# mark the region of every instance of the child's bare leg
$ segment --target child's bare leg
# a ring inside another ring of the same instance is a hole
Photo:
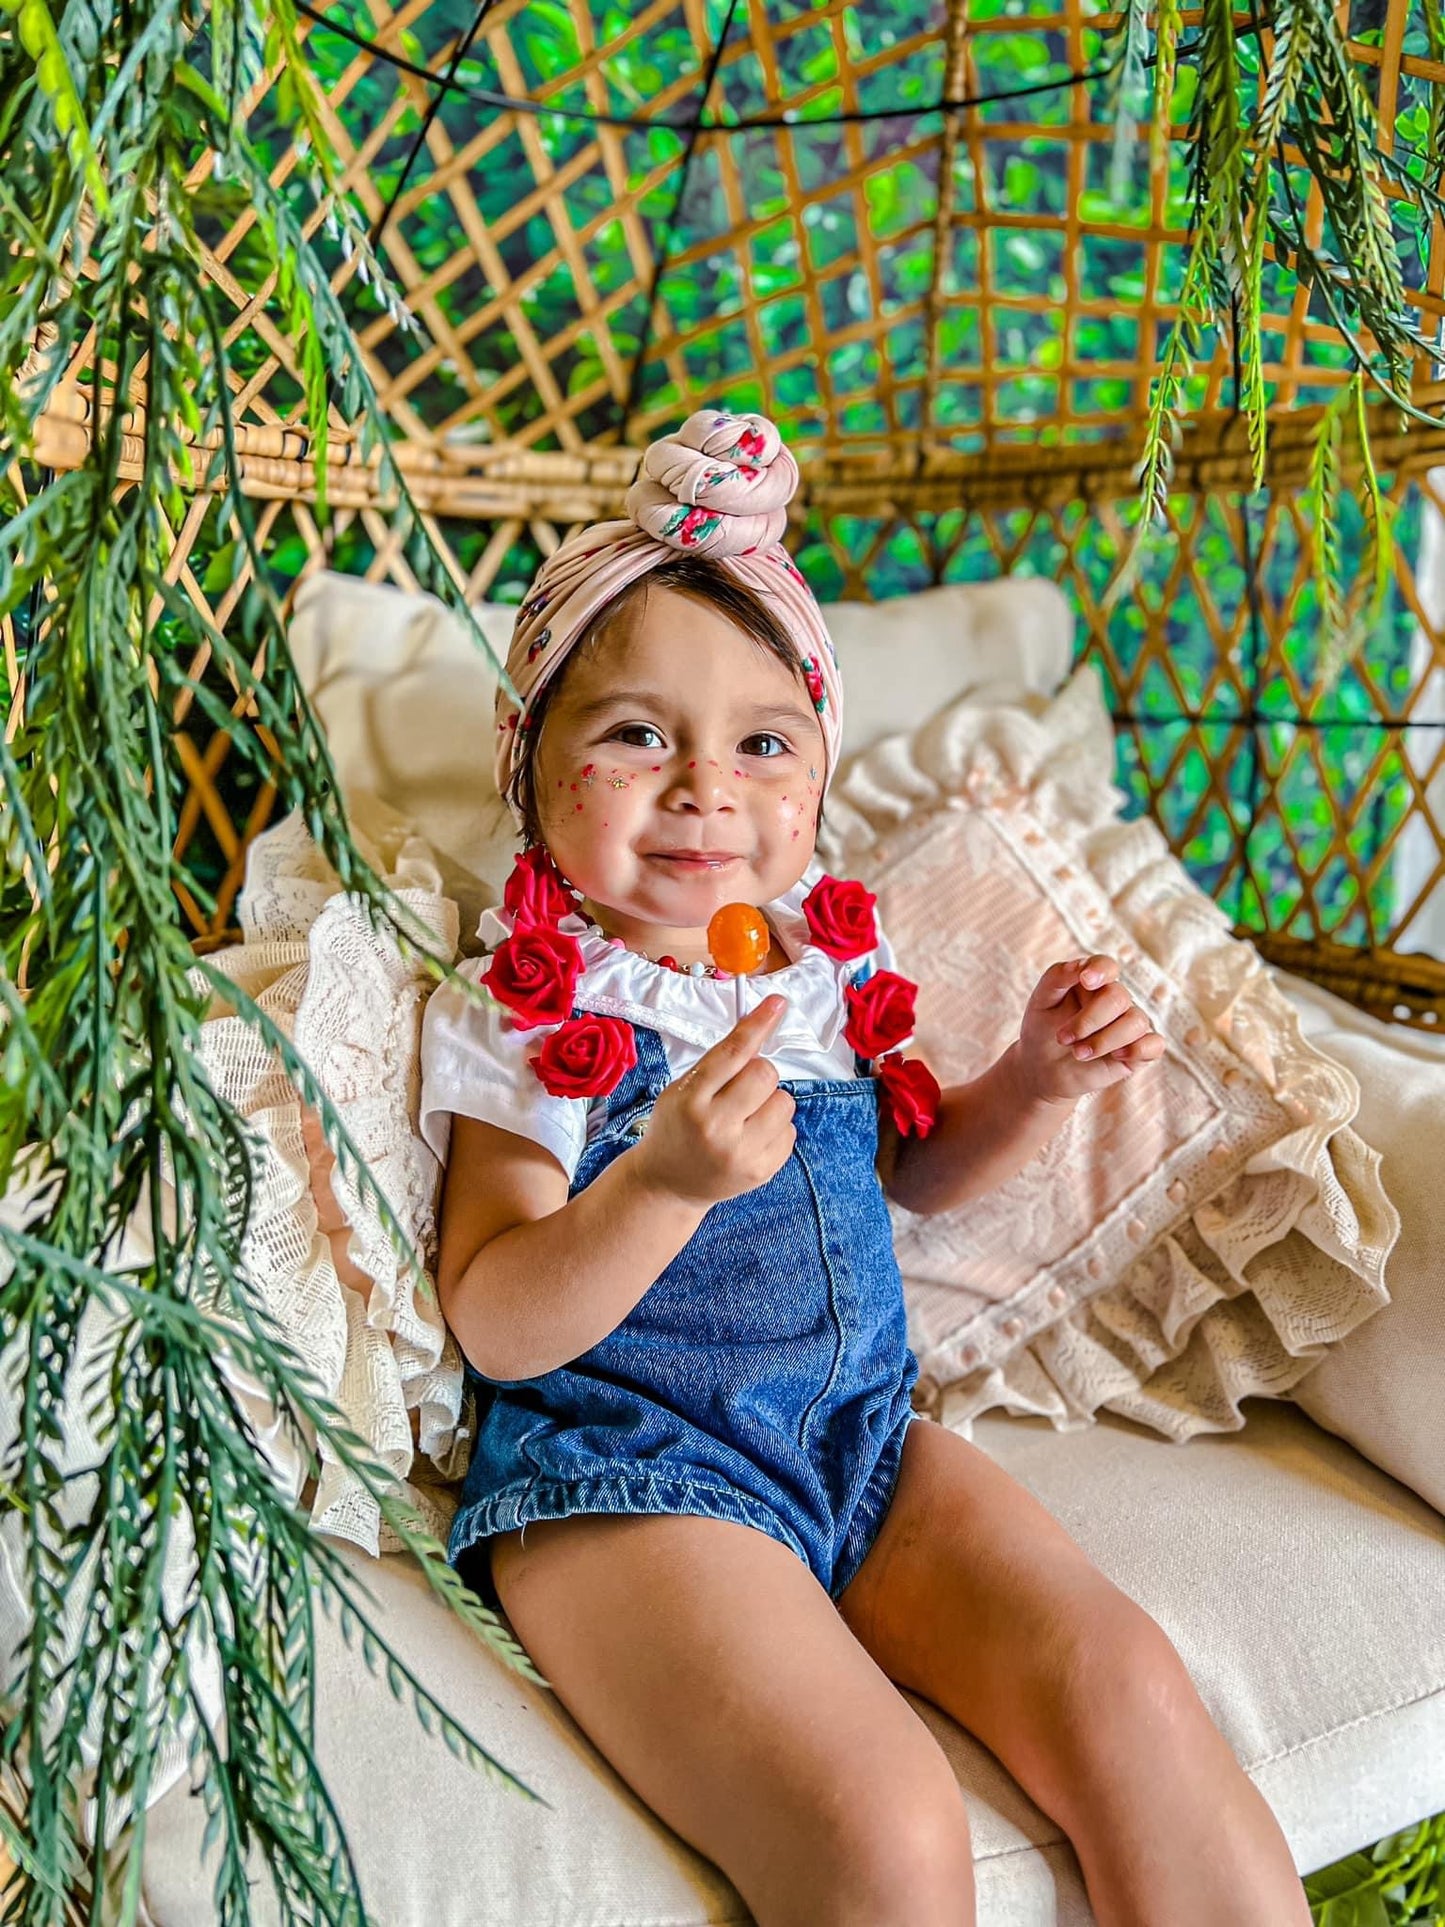
[[[1277,1821],[1208,1714],[1176,1649],[1158,1623],[1106,1577],[1031,1492],[970,1441],[926,1420],[908,1427],[896,1493],[871,1551],[839,1602],[839,1613],[892,1680],[938,1705],[988,1745],[1038,1805],[1066,1831],[1080,1859],[1094,1913],[1102,1927],[1308,1927],[1309,1905]]]
[[[922,1721],[844,1625],[826,1591],[791,1549],[751,1526],[692,1515],[576,1515],[500,1535],[493,1546],[492,1575],[508,1618],[537,1667],[577,1722],[646,1804],[732,1881],[761,1927],[974,1927],[973,1852],[962,1795],[945,1756]]]
[[[1121,1628],[1128,1645],[1119,1655],[1133,1682],[1125,1687],[1121,1672],[1083,1718],[1091,1730],[1069,1736],[1078,1766],[1066,1826],[1083,1868],[1092,1905],[1102,1927],[1208,1927],[1225,1920],[1233,1927],[1308,1927],[1312,1916],[1288,1846],[1272,1811],[1211,1719],[1173,1648],[1152,1620],[1149,1633]]]

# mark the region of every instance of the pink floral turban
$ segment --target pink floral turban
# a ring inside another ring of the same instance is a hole
[[[497,690],[496,782],[521,822],[510,788],[522,759],[536,695],[561,667],[593,618],[618,592],[680,552],[715,555],[738,580],[761,595],[793,637],[825,741],[824,790],[835,769],[841,732],[842,693],[834,647],[815,597],[782,543],[787,505],[797,488],[799,469],[773,423],[764,416],[705,409],[693,413],[673,435],[652,442],[624,502],[628,517],[582,528],[560,546],[539,570],[518,615],[505,667],[521,707],[503,686]]]

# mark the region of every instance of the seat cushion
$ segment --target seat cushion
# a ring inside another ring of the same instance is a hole
[[[974,1440],[1045,1504],[1107,1574],[1156,1618],[1177,1647],[1211,1713],[1278,1817],[1303,1874],[1445,1807],[1445,1521],[1416,1496],[1289,1405],[1251,1399],[1245,1430],[1174,1444],[1111,1414],[1083,1433],[1058,1434],[1047,1421],[990,1414],[975,1422]],[[342,1642],[331,1618],[319,1615],[318,1743],[373,1916],[391,1927],[695,1926],[750,1919],[726,1877],[651,1814],[581,1732],[552,1691],[533,1685],[473,1643],[400,1554],[374,1560],[351,1545],[340,1551],[377,1598],[374,1614],[406,1660],[497,1761],[546,1804],[456,1760]],[[994,1927],[1078,1927],[1092,1919],[1071,1845],[982,1745],[924,1699],[907,1695],[946,1751],[967,1797],[976,1857],[980,1917]],[[145,1863],[147,1902],[155,1927],[190,1927],[207,1917],[214,1852],[201,1868],[202,1804],[179,1785],[149,1813]],[[276,1919],[268,1894],[257,1893],[257,1921]]]

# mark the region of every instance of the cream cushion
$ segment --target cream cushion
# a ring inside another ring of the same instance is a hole
[[[1277,1816],[1303,1874],[1445,1807],[1445,1528],[1422,1501],[1287,1404],[1252,1405],[1245,1433],[1199,1437],[1183,1452],[1111,1414],[1085,1433],[1060,1436],[1046,1422],[989,1415],[978,1421],[974,1440],[1040,1499],[1106,1573],[1158,1620],[1179,1651],[1211,1714]],[[391,1927],[555,1927],[556,1921],[717,1927],[751,1918],[730,1882],[643,1806],[548,1689],[531,1684],[470,1639],[397,1554],[376,1561],[349,1546],[342,1554],[377,1597],[380,1620],[406,1660],[496,1760],[547,1805],[457,1761],[341,1642],[331,1617],[319,1614],[318,1742],[373,1917]],[[980,1920],[990,1927],[1081,1927],[1092,1920],[1072,1846],[984,1746],[924,1698],[906,1695],[946,1752],[966,1796],[976,1860]],[[144,1889],[153,1927],[191,1927],[208,1918],[213,1855],[202,1865],[203,1804],[178,1785],[148,1814]],[[267,1889],[256,1893],[258,1924],[278,1918]]]
[[[1296,1017],[1250,945],[1232,938],[1225,917],[1188,877],[1151,820],[1122,821],[1112,779],[1113,731],[1093,664],[1083,663],[1053,699],[1024,693],[1005,705],[966,698],[858,755],[841,777],[820,851],[830,868],[874,889],[902,971],[920,985],[915,1049],[945,1085],[975,1078],[1015,1039],[1028,994],[1050,962],[1099,950],[1121,959],[1122,982],[1167,1041],[1163,1059],[1079,1104],[1049,1145],[1006,1183],[952,1211],[918,1218],[894,1206],[895,1242],[921,1374],[914,1401],[956,1427],[997,1406],[1075,1429],[1106,1408],[1183,1441],[1199,1431],[1239,1429],[1243,1397],[1287,1391],[1333,1346],[1388,1304],[1383,1262],[1399,1231],[1374,1152],[1350,1127],[1361,1097],[1353,1075],[1302,1038]]]
[[[1445,1512],[1445,1427],[1438,1416],[1445,1379],[1445,1238],[1442,1234],[1441,1178],[1445,1139],[1445,1038],[1381,1021],[1313,984],[1276,970],[1274,980],[1299,1017],[1305,1038],[1353,1072],[1362,1093],[1357,1128],[1382,1157],[1382,1177],[1402,1218],[1402,1234],[1386,1265],[1391,1304],[1326,1355],[1288,1396],[1321,1425],[1351,1441],[1364,1455]]]
[[[497,901],[519,843],[510,813],[497,794],[491,770],[496,671],[463,621],[435,597],[321,571],[299,585],[288,638],[298,675],[323,726],[348,811],[366,797],[377,801],[432,846],[446,894],[459,905],[462,952],[470,955],[481,910]],[[1010,578],[997,582],[937,587],[879,605],[844,602],[823,606],[838,655],[845,691],[842,757],[849,757],[883,734],[911,726],[966,690],[982,690],[998,701],[1023,688],[1050,689],[1063,677],[1072,652],[1074,618],[1061,590],[1042,579]],[[473,611],[498,657],[504,661],[516,613],[509,605],[481,604]]]

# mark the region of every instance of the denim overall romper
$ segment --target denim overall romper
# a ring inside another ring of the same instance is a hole
[[[690,1240],[609,1336],[562,1367],[530,1380],[491,1380],[466,1367],[477,1396],[476,1436],[447,1555],[473,1589],[498,1606],[483,1541],[530,1521],[583,1513],[698,1514],[749,1523],[792,1547],[836,1601],[854,1576],[878,1532],[895,1486],[918,1366],[908,1343],[904,1302],[886,1202],[875,1169],[878,1134],[877,1079],[779,1080],[795,1097],[795,1145],[786,1163],[761,1187],[712,1205]],[[605,1120],[584,1148],[568,1196],[574,1196],[637,1140],[671,1072],[657,1031],[634,1023],[637,1060],[609,1095]]]

